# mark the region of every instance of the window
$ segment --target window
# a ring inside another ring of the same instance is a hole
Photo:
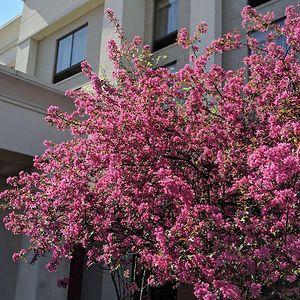
[[[153,50],[156,51],[173,43],[176,41],[178,26],[179,2],[179,0],[158,0],[155,2],[155,6],[154,37]]]
[[[80,65],[81,61],[85,59],[86,50],[87,44],[87,23],[81,27],[61,38],[57,42],[57,52],[56,59],[55,72],[53,82],[56,83],[81,71],[81,67]]]
[[[258,32],[256,31],[252,33],[252,35],[259,43],[259,47],[263,48],[265,45],[267,40],[267,36],[270,32],[271,31],[263,32]],[[282,46],[285,52],[287,52],[287,47],[288,49],[286,42],[286,37],[284,36],[280,36],[276,38],[276,44]],[[282,26],[284,25],[284,21],[283,19],[275,22],[274,23],[280,26]]]
[[[270,1],[271,0],[264,0],[266,1],[260,0],[249,0],[248,2],[250,6],[255,7],[263,4]]]

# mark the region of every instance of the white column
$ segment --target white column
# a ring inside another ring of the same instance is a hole
[[[144,36],[145,22],[146,0],[106,0],[105,2],[104,11],[108,8],[112,9],[114,12],[124,30],[129,42],[135,35]],[[107,57],[107,41],[113,38],[119,43],[119,41],[115,33],[115,30],[109,22],[106,17],[103,20],[102,36],[101,41],[100,58],[100,62],[101,66],[105,71],[109,78],[113,69],[113,68]]]
[[[202,21],[207,22],[208,26],[208,32],[202,37],[202,41],[201,45],[200,45],[202,49],[209,45],[213,40],[221,36],[222,32],[222,0],[191,0],[190,11],[190,32],[193,33],[197,24]],[[212,59],[211,63],[217,64],[221,64],[221,55],[217,55]]]
[[[137,35],[143,38],[144,37],[145,27],[146,0],[127,0],[125,1],[126,5],[124,6],[123,17],[123,26],[127,37],[130,41],[135,35]]]
[[[34,76],[35,74],[35,70],[37,51],[38,42],[32,39],[33,38],[29,38],[24,41],[18,44],[17,48],[16,65],[16,70],[20,71],[29,75]]]

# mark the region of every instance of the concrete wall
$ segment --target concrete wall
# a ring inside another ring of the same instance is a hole
[[[70,111],[73,109],[73,102],[61,93],[49,88],[14,70],[1,66],[0,72],[0,167],[1,189],[5,187],[5,177],[17,174],[21,169],[25,170],[31,167],[33,155],[40,154],[44,151],[44,147],[42,143],[44,139],[50,139],[58,142],[66,139],[71,136],[66,133],[60,133],[54,127],[50,127],[45,121],[46,110],[51,104],[60,106],[63,110]],[[56,274],[47,273],[44,267],[46,261],[42,260],[33,266],[22,263],[19,264],[12,262],[11,255],[26,245],[26,241],[19,236],[14,236],[9,232],[5,230],[3,223],[0,224],[0,237],[1,241],[0,262],[1,267],[0,278],[0,298],[4,300],[32,300],[49,299],[66,300],[66,290],[61,290],[56,287],[57,278],[68,276],[69,268],[68,263],[62,264],[59,270]],[[1,219],[7,213],[1,211]]]
[[[255,8],[261,13],[265,13],[269,11],[273,11],[275,14],[275,19],[279,19],[283,17],[285,13],[285,8],[288,6],[292,5],[296,7],[300,4],[300,1],[298,0],[272,0],[268,2],[261,5]],[[299,6],[298,9],[299,11]]]
[[[130,40],[136,35],[144,37],[144,23],[146,4],[146,0],[105,0],[104,11],[108,8],[113,10],[121,25],[124,29],[127,38]],[[115,30],[107,19],[108,18],[103,18],[102,37],[100,53],[100,62],[101,66],[105,71],[105,73],[109,78],[113,69],[111,62],[107,58],[107,44],[108,40],[113,39],[119,44],[120,42],[115,32]]]
[[[5,188],[5,177],[18,174],[18,171],[31,168],[32,156],[44,152],[43,139],[50,139],[58,142],[71,137],[66,133],[59,132],[53,127],[48,126],[44,120],[45,110],[50,104],[60,106],[63,111],[73,111],[73,102],[61,93],[41,84],[22,74],[4,67],[0,67],[0,184],[0,188]],[[62,262],[55,273],[50,273],[44,268],[49,258],[41,258],[33,265],[12,262],[11,255],[16,251],[28,247],[28,239],[14,236],[4,228],[1,222],[0,227],[0,239],[5,242],[1,243],[0,260],[1,268],[6,272],[0,272],[0,299],[7,300],[67,300],[67,289],[57,288],[57,279],[69,277],[69,261]],[[84,272],[84,277],[82,295],[83,300],[109,299],[114,300],[114,292],[109,274],[95,267]],[[6,213],[1,212],[1,219]]]
[[[208,25],[208,30],[206,34],[202,38],[200,46],[200,51],[210,44],[213,40],[219,37],[222,33],[222,22],[223,18],[222,13],[222,7],[224,1],[220,0],[212,0],[208,1],[204,0],[191,0],[190,19],[190,30],[193,34],[196,26],[200,21],[205,21]],[[210,64],[221,64],[221,58],[220,54],[215,56],[210,59]]]
[[[222,14],[223,18],[222,21],[222,34],[229,32],[234,32],[232,31],[237,30],[241,32],[243,37],[243,42],[246,42],[245,32],[242,28],[241,24],[242,24],[241,12],[243,7],[247,5],[247,0],[225,0],[222,7]],[[222,63],[224,68],[227,69],[238,68],[242,66],[242,61],[244,57],[248,55],[248,48],[244,46],[241,50],[237,50],[232,52],[223,53],[222,58]]]
[[[16,66],[17,69],[28,74],[35,75],[46,83],[51,84],[54,66],[56,39],[64,33],[80,24],[80,20],[89,20],[93,28],[89,34],[89,45],[96,46],[94,51],[88,50],[87,57],[98,72],[98,61],[111,73],[111,67],[106,57],[106,43],[109,38],[114,37],[113,30],[108,23],[102,16],[104,6],[100,7],[104,0],[81,0],[65,1],[62,7],[59,0],[49,0],[45,1],[33,0],[25,0],[23,15],[10,25],[0,30],[0,37],[4,36],[6,32],[15,32],[11,35],[16,39],[16,33],[19,32],[19,37]],[[245,41],[245,34],[241,28],[241,20],[240,13],[243,7],[247,4],[247,0],[214,0],[210,1],[200,0],[180,0],[179,27],[187,27],[192,33],[198,21],[205,20],[209,25],[209,32],[203,39],[203,46],[207,45],[210,41],[223,33],[237,29],[242,31]],[[121,23],[129,37],[138,34],[143,37],[146,44],[152,44],[153,36],[153,22],[154,0],[105,0],[105,7],[113,8]],[[188,62],[189,53],[172,45],[158,51],[157,56],[168,56],[160,61],[160,66],[177,60],[177,67],[181,67]],[[256,8],[262,12],[273,10],[278,18],[282,17],[286,6],[299,4],[299,0],[272,0]],[[246,47],[240,51],[232,53],[226,53],[220,57],[215,58],[213,62],[220,63],[226,68],[241,66],[241,60],[248,53]],[[14,66],[14,58],[16,54],[15,46],[11,49],[2,46],[7,42],[1,42],[0,62],[10,66]],[[55,85],[58,89],[75,88],[85,83],[85,79],[78,74]],[[99,29],[103,35],[97,35]]]

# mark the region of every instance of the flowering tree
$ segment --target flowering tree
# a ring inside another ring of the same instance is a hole
[[[206,24],[201,23],[191,39],[185,28],[179,32],[178,43],[185,48],[191,47],[194,51],[190,64],[173,74],[166,68],[153,69],[152,56],[148,46],[141,47],[141,38],[136,37],[129,43],[112,12],[108,10],[107,15],[115,25],[122,44],[118,46],[113,40],[109,42],[109,56],[115,67],[113,84],[104,78],[98,78],[85,61],[81,66],[90,80],[93,92],[77,91],[67,92],[75,100],[76,110],[71,114],[62,113],[57,107],[49,107],[47,120],[62,130],[70,130],[74,139],[58,144],[45,142],[47,149],[43,155],[34,159],[35,172],[8,179],[11,188],[0,195],[9,213],[5,220],[6,227],[15,234],[23,234],[30,237],[30,247],[13,256],[15,260],[33,253],[33,259],[50,251],[52,257],[47,266],[50,271],[55,269],[63,257],[71,258],[75,246],[86,248],[89,265],[103,262],[113,270],[134,260],[148,276],[146,284],[157,286],[169,281],[178,285],[189,284],[194,286],[194,294],[199,299],[250,299],[259,297],[293,299],[300,294],[299,285],[300,234],[299,229],[299,209],[300,167],[299,158],[300,136],[300,68],[299,63],[300,41],[300,18],[293,7],[287,7],[285,25],[281,28],[272,24],[273,14],[261,15],[247,5],[242,13],[248,33],[247,45],[252,54],[245,58],[243,68],[227,71],[215,64],[208,70],[206,65],[211,56],[218,52],[231,51],[243,47],[240,35],[229,33],[214,42],[199,56],[197,45],[206,30]],[[259,46],[258,41],[251,37],[252,30],[270,32],[266,45]],[[276,44],[276,36],[285,35],[288,47],[287,51]],[[141,286],[133,282],[131,289],[142,290]]]

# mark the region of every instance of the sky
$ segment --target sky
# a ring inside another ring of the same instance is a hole
[[[0,0],[0,27],[8,21],[14,17],[22,12],[23,5],[23,1],[21,0]]]

